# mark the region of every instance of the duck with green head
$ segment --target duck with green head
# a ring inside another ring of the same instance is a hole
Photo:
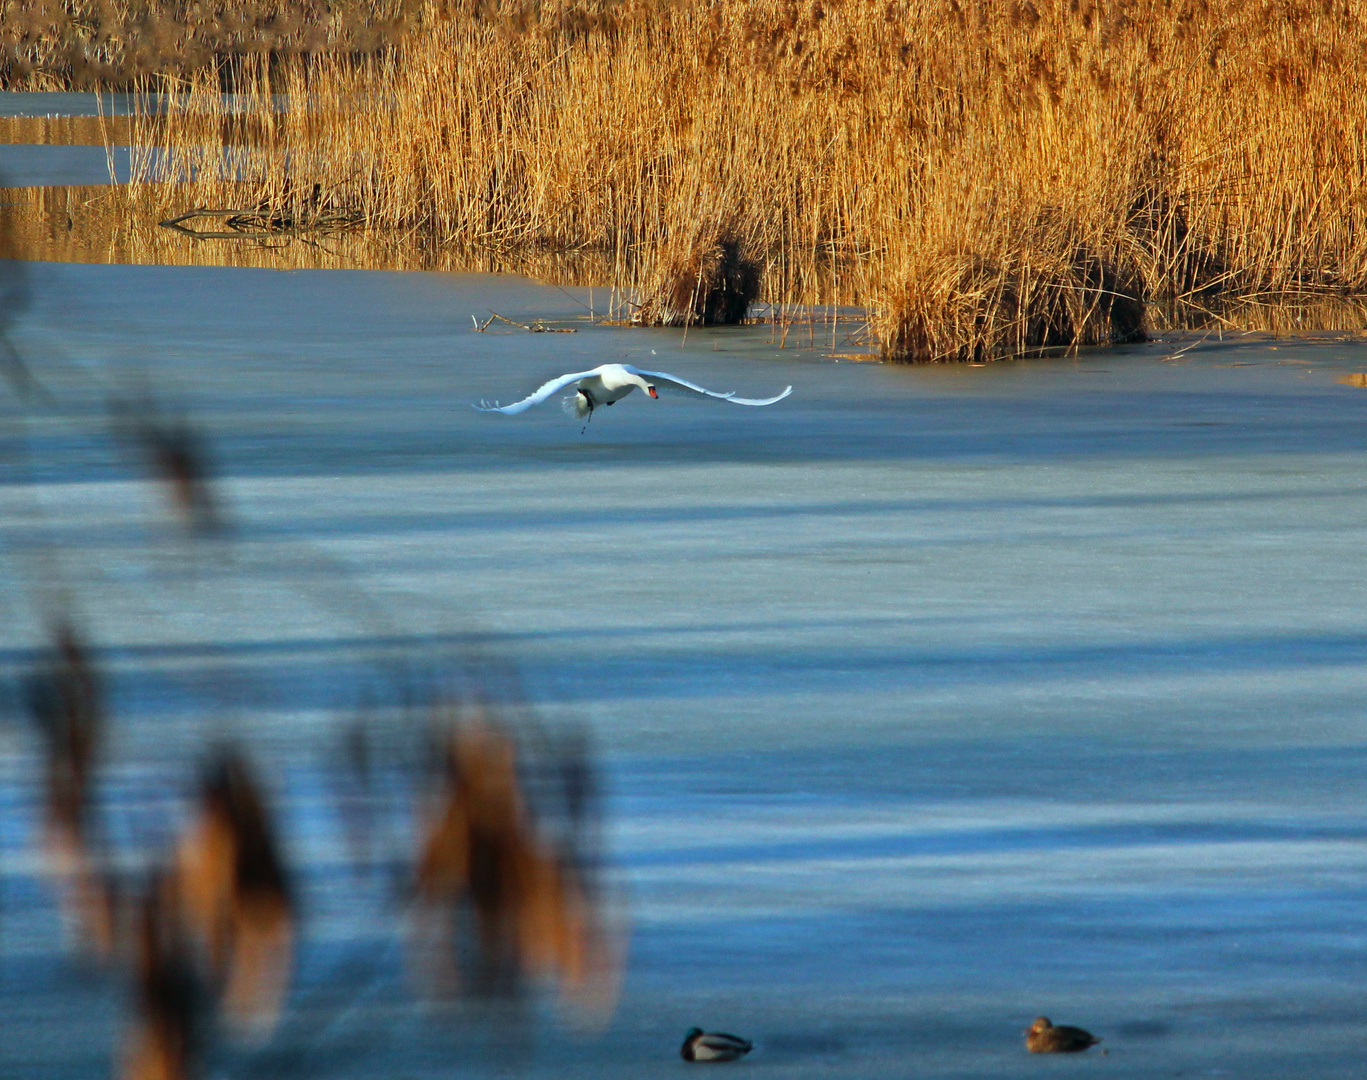
[[[702,1028],[693,1027],[687,1033],[680,1052],[683,1060],[690,1062],[725,1062],[737,1060],[750,1052],[754,1046],[750,1041],[725,1033],[705,1033]]]

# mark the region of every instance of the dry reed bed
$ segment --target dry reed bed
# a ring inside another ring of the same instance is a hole
[[[0,189],[0,259],[120,264],[140,264],[287,269],[343,269],[361,265],[382,269],[523,274],[565,285],[596,286],[613,277],[612,261],[593,251],[462,249],[452,245],[436,245],[415,234],[404,237],[377,231],[357,231],[301,239],[271,238],[260,241],[190,243],[141,216],[128,214],[127,201],[116,187],[99,185]],[[1323,340],[1361,340],[1367,333],[1360,305],[1333,294],[1307,293],[1298,301],[1242,305],[1240,325],[1249,330],[1319,341],[1314,329],[1353,330]],[[818,331],[809,318],[796,328],[792,311],[752,309],[750,317],[777,324],[784,342],[795,329],[797,342],[812,343]],[[850,326],[849,311],[840,314],[842,332]],[[243,186],[238,199],[246,200],[252,192]]]
[[[367,58],[258,66],[245,115],[255,134],[223,164],[225,112],[213,77],[174,99],[161,134],[174,154],[169,174],[194,178],[187,190],[134,184],[137,205],[157,214],[221,201],[224,176],[244,177],[261,203],[298,213],[303,199],[356,214],[375,230],[493,251],[595,251],[638,321],[729,321],[754,294],[774,303],[866,304],[885,356],[913,360],[970,359],[1139,337],[1147,325],[1260,326],[1267,305],[1331,312],[1334,325],[1361,326],[1367,274],[1367,10],[1365,0],[1054,0],[695,0],[653,6],[627,1],[608,7],[427,9],[400,50]]]
[[[324,52],[357,56],[385,50],[402,37],[417,5],[411,0],[47,0],[0,0],[0,89],[45,90],[131,88],[140,77],[153,74],[178,78],[215,69],[228,89],[245,57],[305,58]]]
[[[139,264],[289,269],[343,269],[362,265],[381,269],[526,274],[568,285],[590,286],[608,279],[612,266],[584,253],[467,251],[377,232],[356,231],[291,240],[284,236],[233,242],[190,242],[143,217],[129,214],[126,200],[118,189],[107,185],[0,188],[0,259],[116,264]],[[217,222],[196,222],[195,226],[218,227]]]
[[[126,145],[131,141],[133,126],[131,118],[124,116],[32,116],[28,117],[0,117],[0,144],[57,145]]]
[[[137,117],[109,114],[84,116],[24,116],[0,117],[0,144],[52,145],[127,145],[150,138],[159,142],[165,141],[156,131],[159,117],[149,114]],[[226,117],[219,137],[226,146],[257,142],[260,137],[259,126],[252,117]]]

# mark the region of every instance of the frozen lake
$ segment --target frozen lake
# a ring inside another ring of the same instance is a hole
[[[24,414],[7,394],[0,518],[10,584],[0,657],[16,673],[36,638],[33,591],[52,553],[110,673],[121,785],[172,783],[159,765],[226,731],[261,750],[293,827],[292,858],[307,871],[310,914],[290,1018],[266,1050],[216,1059],[210,1075],[643,1077],[678,1071],[681,1033],[695,1022],[755,1039],[745,1072],[782,1077],[1001,1077],[1081,1070],[1111,1076],[1360,1077],[1367,1036],[1360,1014],[1367,925],[1367,587],[1367,391],[1338,381],[1367,367],[1363,343],[1211,339],[1174,360],[1172,343],[985,368],[912,369],[833,361],[831,346],[796,330],[780,350],[769,328],[657,331],[593,325],[607,296],[475,275],[30,264],[33,301],[11,336],[59,404]],[[609,848],[634,926],[622,1001],[605,1033],[573,1039],[548,1024],[513,1063],[493,1064],[470,1031],[451,1032],[408,1006],[392,932],[378,928],[378,896],[346,894],[333,870],[338,827],[324,798],[327,732],[359,650],[408,642],[455,647],[474,638],[514,658],[542,715],[590,725],[608,785]],[[6,742],[4,876],[0,884],[0,1075],[91,1076],[107,1070],[118,1017],[109,985],[63,954],[50,891],[33,874],[29,740]],[[105,399],[147,390],[204,431],[235,532],[222,549],[193,550],[177,538],[136,461],[109,436]],[[552,404],[516,417],[475,413],[471,401],[520,398],[552,375],[622,360],[749,396],[794,392],[769,409],[634,395],[581,429]],[[1102,1034],[1109,1053],[1070,1061],[1026,1057],[1021,1032],[1040,1013]],[[474,333],[489,310],[579,327],[576,334]],[[193,691],[233,706],[208,718],[188,704]]]
[[[128,181],[131,167],[130,150],[127,146],[114,146],[108,154],[101,145],[34,145],[0,142],[0,182],[11,187],[39,186],[96,185]],[[0,122],[14,118],[82,118],[127,116],[132,112],[133,100],[129,94],[105,94],[99,101],[94,93],[62,92],[24,92],[0,91]]]

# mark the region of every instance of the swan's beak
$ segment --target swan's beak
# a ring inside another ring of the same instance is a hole
[[[658,398],[658,394],[654,386],[647,386],[646,388],[649,395],[653,398]]]

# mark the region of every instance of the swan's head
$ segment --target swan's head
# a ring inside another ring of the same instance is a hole
[[[620,385],[633,385],[642,389],[652,398],[659,398],[655,386],[647,381],[642,375],[632,371],[623,371],[625,377]]]

